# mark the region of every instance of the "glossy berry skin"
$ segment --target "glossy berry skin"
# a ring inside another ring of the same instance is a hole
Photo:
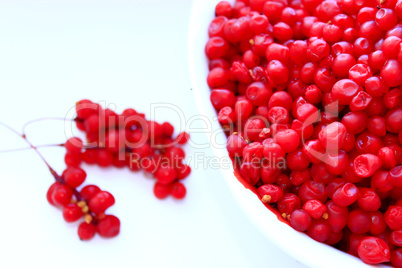
[[[349,214],[348,221],[348,226],[351,231],[356,234],[363,234],[369,231],[371,226],[371,221],[370,214],[360,209],[354,209],[356,210],[352,210]]]
[[[64,176],[65,183],[72,188],[75,188],[81,185],[85,180],[87,175],[85,171],[80,168],[72,167],[68,167],[63,174]]]
[[[296,171],[301,171],[306,170],[310,163],[310,162],[307,157],[303,152],[301,149],[298,149],[294,151],[289,153],[288,154],[286,158],[287,164],[290,169]]]
[[[359,188],[358,206],[365,211],[371,212],[376,211],[381,207],[381,200],[377,193],[373,190],[369,188]]]
[[[183,199],[186,195],[186,189],[184,185],[180,182],[174,182],[170,187],[170,192],[173,197],[177,199]]]
[[[391,252],[391,261],[392,265],[394,265],[396,267],[402,267],[402,249],[398,249],[396,250]]]
[[[263,145],[263,154],[266,159],[270,159],[268,160],[273,163],[278,163],[284,159],[285,157],[285,152],[282,148],[281,146],[276,143],[273,142],[268,144]]]
[[[398,132],[402,131],[402,108],[399,108],[395,109],[389,110],[385,117],[386,126],[387,130],[388,131],[392,133],[400,133]]]
[[[327,152],[324,159],[325,165],[325,166],[329,172],[335,175],[340,175],[346,171],[348,167],[349,161],[348,156],[346,152],[342,150],[338,151],[340,152]]]
[[[92,239],[95,235],[97,230],[96,226],[91,223],[82,222],[79,226],[78,229],[78,235],[80,239],[80,240],[85,241]]]
[[[257,118],[253,119],[248,119],[244,127],[244,135],[247,140],[252,141],[256,141],[260,139],[260,134],[265,127],[266,129],[266,124],[262,119]]]
[[[255,82],[253,83],[252,83],[248,86],[246,91],[245,94],[247,98],[252,104],[256,106],[265,105],[267,104],[269,100],[272,95],[272,89],[267,85],[261,82]],[[225,105],[228,106],[232,106],[230,105]]]
[[[47,201],[52,205],[55,206],[57,205],[55,204],[53,199],[53,195],[55,191],[59,186],[60,185],[62,184],[58,182],[56,182],[52,184],[49,188],[46,194]]]
[[[81,119],[86,119],[97,111],[98,105],[89,100],[85,99],[84,99],[77,102],[75,108],[77,113],[77,117]]]
[[[51,186],[47,194],[48,201],[53,205],[58,206],[65,206],[70,203],[71,199],[72,199],[73,193],[72,189],[64,184],[62,184],[57,182]]]
[[[271,82],[275,85],[282,85],[289,81],[289,69],[281,62],[277,60],[272,60],[272,62],[271,60],[267,66],[266,71],[266,72]]]
[[[402,72],[401,74],[402,69],[402,65],[397,61],[393,59],[387,61],[381,70],[381,76],[384,80],[389,86],[394,87],[399,86],[402,82]]]
[[[106,215],[103,219],[99,220],[97,226],[97,233],[101,236],[107,238],[111,238],[117,236],[120,232],[120,221],[116,216],[110,215]]]
[[[235,98],[234,94],[230,90],[224,89],[215,89],[211,91],[210,99],[215,109],[220,109],[226,106],[233,106],[235,102]]]
[[[402,230],[397,230],[399,231],[393,231],[390,235],[390,239],[393,244],[400,247],[402,246]]]
[[[216,16],[223,16],[229,18],[231,17],[232,13],[232,8],[230,3],[226,1],[220,1],[215,8],[215,12]]]
[[[74,222],[81,218],[83,215],[82,209],[75,204],[69,204],[63,208],[63,218],[64,218],[66,222]]]
[[[93,213],[97,214],[105,212],[107,208],[112,207],[110,206],[114,205],[115,201],[114,197],[108,192],[104,191],[100,191],[91,198],[88,203],[89,208]]]
[[[358,93],[359,89],[359,85],[353,81],[349,79],[342,79],[335,83],[331,91],[335,100],[338,100],[340,104],[345,105],[350,104],[354,96]]]
[[[326,204],[327,208],[328,217],[327,221],[330,226],[332,231],[336,233],[341,231],[347,224],[348,220],[348,208],[346,207],[336,205],[333,201],[330,201]]]
[[[228,137],[226,148],[227,147],[228,152],[231,157],[241,157],[243,153],[243,149],[246,147],[247,143],[243,138],[238,135],[234,134],[233,134]]]
[[[326,206],[321,202],[318,200],[314,200],[308,200],[303,206],[303,210],[305,210],[309,215],[315,219],[318,219],[322,217],[327,210]]]
[[[342,123],[347,129],[349,133],[353,134],[357,134],[362,132],[365,130],[368,123],[368,119],[367,115],[363,112],[350,112],[345,115],[344,115],[342,119]]]
[[[283,191],[277,186],[270,184],[265,184],[267,185],[263,185],[258,188],[257,191],[263,203],[275,203],[279,201],[282,197],[283,195]]]
[[[68,152],[65,154],[64,161],[68,167],[79,167],[82,161],[82,156],[79,154],[73,154]]]
[[[346,207],[357,201],[357,200],[359,196],[359,190],[354,184],[350,183],[347,183],[343,185],[338,187],[335,191],[332,196],[332,199],[337,205]]]
[[[170,193],[170,185],[168,185],[157,182],[158,183],[155,183],[153,190],[155,196],[159,199],[165,199]]]
[[[277,133],[274,138],[274,142],[275,142],[287,153],[294,151],[299,145],[300,141],[300,139],[298,135],[295,131],[291,129],[286,129],[288,130],[284,130]]]
[[[176,177],[176,173],[173,167],[161,166],[155,173],[155,177],[156,177],[159,183],[168,184],[169,184],[174,181],[175,177]]]
[[[287,193],[283,195],[283,197],[277,202],[279,212],[282,213],[289,214],[293,212],[295,210],[301,208],[301,202],[299,197],[294,194],[290,193]]]
[[[64,145],[67,151],[68,152],[72,154],[80,154],[82,150],[83,146],[83,143],[81,139],[76,137],[72,137],[66,141],[65,145]]]
[[[358,249],[358,254],[359,256],[365,263],[370,264],[376,264],[390,261],[390,250],[387,244],[382,239],[374,237],[367,237],[363,239],[359,242]]]
[[[346,135],[347,131],[346,127],[341,123],[337,122],[333,122],[320,131],[318,138],[322,146],[330,150],[337,150],[342,147],[346,139]]]
[[[387,178],[388,181],[394,186],[398,187],[402,187],[402,164],[391,169]]]
[[[327,200],[327,196],[325,192],[325,188],[324,184],[318,182],[312,181],[308,181],[302,185],[299,191],[299,196],[303,203],[307,202],[309,200],[315,199],[320,201],[323,203]]]
[[[255,161],[256,158],[255,158],[251,161],[253,162],[247,162],[247,161],[242,163],[240,168],[240,172],[243,177],[252,185],[254,185],[257,183],[261,176],[261,172],[260,168],[259,161]]]
[[[370,233],[374,235],[378,235],[384,232],[387,228],[384,217],[382,213],[378,211],[375,211],[370,213],[371,220]]]
[[[86,201],[88,201],[99,192],[102,190],[97,186],[95,185],[86,185],[88,186],[83,187],[80,192],[81,197]]]
[[[377,156],[370,154],[365,154],[357,157],[354,161],[354,171],[357,176],[365,178],[371,176],[380,168],[382,164],[381,160]]]
[[[307,231],[307,233],[310,237],[319,242],[323,242],[327,240],[329,237],[331,233],[331,229],[327,222],[324,220],[314,220],[311,224]]]
[[[389,206],[387,210],[384,214],[385,221],[391,230],[397,230],[402,228],[402,206]]]
[[[310,227],[312,220],[310,216],[306,211],[299,209],[297,209],[291,213],[289,221],[291,226],[295,229],[299,231],[305,231]]]

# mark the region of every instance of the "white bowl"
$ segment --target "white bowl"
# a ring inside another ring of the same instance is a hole
[[[247,217],[251,218],[255,225],[266,237],[291,256],[300,262],[310,267],[378,267],[364,264],[361,260],[327,245],[315,241],[303,233],[296,231],[286,224],[278,220],[277,216],[266,208],[256,196],[256,195],[242,185],[236,178],[233,173],[233,169],[222,169],[222,177],[226,182],[238,203],[245,213]],[[204,47],[208,39],[208,25],[214,17],[214,13],[215,7],[219,0],[194,0],[189,29],[188,52],[190,73],[197,104],[200,114],[204,115],[211,119],[216,117],[216,113],[210,102],[210,90],[206,82],[206,78],[208,73],[208,64],[204,51]],[[220,157],[228,157],[226,149],[212,148],[215,156]],[[210,120],[214,131],[221,128],[219,124],[216,120]],[[223,134],[216,137],[218,145],[226,142]]]

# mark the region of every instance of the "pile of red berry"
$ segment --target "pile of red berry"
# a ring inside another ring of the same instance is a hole
[[[84,145],[81,139],[76,137],[69,138],[64,145],[66,149],[65,160],[67,167],[61,176],[49,167],[56,180],[50,187],[47,194],[47,198],[50,204],[63,208],[63,217],[68,222],[74,222],[80,219],[85,220],[79,225],[78,234],[81,240],[89,240],[97,233],[103,237],[113,237],[119,234],[120,228],[120,220],[112,215],[106,215],[105,211],[115,203],[113,195],[94,185],[88,185],[78,190],[87,177],[86,172],[80,168],[81,163],[96,164],[101,167],[113,166],[119,168],[127,167],[132,171],[142,170],[153,175],[156,179],[154,193],[157,198],[163,199],[170,195],[177,199],[183,199],[186,194],[186,187],[180,182],[190,174],[191,168],[184,163],[185,153],[181,147],[177,146],[187,143],[190,135],[183,131],[174,140],[172,136],[174,131],[173,126],[167,122],[160,124],[145,119],[145,115],[138,113],[132,109],[127,109],[120,115],[109,109],[103,109],[100,105],[87,100],[80,100],[76,106],[77,117],[75,121],[79,129],[85,132],[88,143]]]
[[[374,264],[391,262],[394,266],[402,267],[402,15],[402,0],[236,0],[234,5],[222,0],[215,8],[215,17],[208,28],[209,38],[205,48],[210,70],[206,80],[211,90],[211,101],[218,114],[218,118],[228,135],[227,149],[241,175],[259,194],[262,202],[278,210],[279,214],[295,229],[306,233],[315,240],[328,244],[361,258],[365,263]]]

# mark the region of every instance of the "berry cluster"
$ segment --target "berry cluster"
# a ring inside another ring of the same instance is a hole
[[[204,49],[209,61],[208,85],[211,89],[211,101],[218,114],[219,121],[228,135],[227,148],[236,169],[250,185],[254,186],[263,203],[277,209],[280,215],[295,229],[306,233],[315,240],[328,244],[359,257],[366,263],[373,264],[390,262],[395,266],[402,267],[402,24],[402,0],[238,0],[232,5],[225,1],[219,2],[215,10],[216,16],[209,25],[209,39]]]
[[[101,167],[114,166],[118,168],[128,167],[132,171],[142,170],[153,175],[156,179],[154,190],[155,196],[160,199],[166,198],[169,194],[178,199],[184,198],[186,194],[186,188],[180,181],[186,178],[191,172],[191,167],[183,163],[185,152],[180,146],[186,144],[189,139],[189,133],[182,132],[173,138],[174,127],[168,121],[162,124],[145,119],[145,115],[137,112],[133,109],[126,109],[120,115],[109,109],[103,109],[100,105],[87,100],[82,100],[77,103],[76,108],[77,113],[76,124],[79,129],[85,132],[88,143],[87,147],[81,154],[72,154],[67,151],[65,158],[66,166],[78,166],[82,161],[89,165],[96,164]]]
[[[183,162],[185,155],[184,150],[178,146],[187,143],[190,135],[183,131],[174,140],[172,137],[174,130],[173,126],[167,122],[160,124],[145,119],[145,115],[138,113],[132,109],[127,109],[120,115],[109,109],[103,109],[100,105],[87,100],[82,100],[76,103],[77,117],[75,121],[78,128],[85,132],[88,144],[84,145],[82,140],[77,137],[70,138],[64,145],[66,152],[64,159],[67,167],[60,177],[51,167],[48,167],[56,180],[50,187],[47,193],[48,202],[52,205],[63,208],[63,216],[66,222],[74,222],[80,219],[85,220],[79,225],[78,234],[81,240],[89,240],[97,233],[103,237],[113,237],[119,234],[120,228],[120,220],[112,215],[106,215],[105,211],[115,203],[113,195],[95,185],[87,185],[79,190],[86,178],[86,172],[80,167],[83,162],[90,165],[95,164],[101,167],[113,166],[119,168],[127,167],[132,171],[142,170],[153,175],[156,179],[154,193],[157,198],[163,199],[170,195],[177,199],[183,199],[186,194],[186,188],[180,181],[186,178],[191,173],[191,168]]]

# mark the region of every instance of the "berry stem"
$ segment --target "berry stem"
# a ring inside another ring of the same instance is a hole
[[[49,170],[52,175],[56,181],[60,183],[65,184],[65,182],[63,178],[59,175],[57,173],[49,164],[43,156],[39,151],[37,147],[32,144],[26,137],[25,134],[21,134],[9,126],[1,122],[0,121],[0,125],[1,125],[20,137],[29,145],[29,148],[32,148],[43,161],[45,163]],[[81,201],[83,199],[82,198],[77,190],[74,188],[73,190],[72,188],[75,198],[76,196],[77,201]],[[61,145],[56,145],[59,146],[63,146]]]
[[[81,120],[77,118],[72,119],[57,117],[45,117],[47,118],[42,118],[31,120],[25,123],[22,129],[22,135],[25,136],[26,136],[26,131],[25,131],[28,126],[34,123],[38,122],[51,120],[60,121],[77,121]]]
[[[0,153],[5,153],[21,151],[28,150],[32,149],[32,147],[28,146],[29,147],[16,148],[14,149],[0,150]],[[65,145],[63,144],[47,144],[43,145],[34,146],[37,148],[56,147],[57,145],[58,147],[62,147]]]

